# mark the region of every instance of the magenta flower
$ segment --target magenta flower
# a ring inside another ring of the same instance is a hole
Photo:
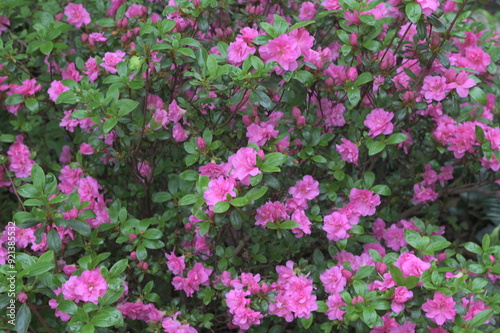
[[[426,76],[424,79],[423,85],[421,90],[421,94],[424,95],[425,99],[430,100],[441,101],[446,98],[446,94],[449,90],[446,82],[446,78],[442,76]]]
[[[350,203],[349,203],[352,207],[351,209],[355,212],[362,216],[369,216],[375,214],[376,210],[376,206],[380,205],[381,201],[380,200],[380,196],[372,191],[368,190],[361,190],[356,188],[352,188],[349,195]]]
[[[245,185],[250,185],[250,176],[256,176],[262,172],[256,167],[257,161],[257,152],[252,148],[248,147],[244,147],[239,149],[236,153],[228,158],[228,162],[234,168],[230,175],[238,180],[239,180]]]
[[[227,197],[228,193],[231,197],[236,197],[236,193],[234,192],[235,182],[234,178],[229,178],[219,177],[210,181],[208,185],[208,189],[204,193],[204,197],[208,206],[212,209],[218,202],[223,201],[227,201]]]
[[[269,222],[280,222],[284,220],[288,220],[290,216],[286,213],[286,209],[285,205],[278,201],[274,202],[268,202],[257,209],[256,221],[256,225],[260,225],[262,228],[266,228],[266,224]]]
[[[82,25],[86,25],[90,24],[91,20],[90,14],[87,11],[81,4],[76,4],[70,3],[64,8],[64,13],[67,17],[67,22],[72,25],[79,29]]]
[[[394,313],[398,313],[404,310],[405,306],[404,307],[404,303],[413,298],[413,293],[405,287],[403,286],[399,286],[395,288],[393,296],[393,300],[391,304],[391,308]]]
[[[391,121],[395,114],[388,112],[381,108],[375,108],[372,112],[368,114],[364,123],[370,130],[368,134],[373,138],[374,138],[381,134],[391,134],[393,131],[393,125]]]
[[[343,268],[339,266],[335,266],[329,269],[328,269],[320,275],[320,279],[324,286],[326,293],[337,294],[344,290],[347,283],[347,279],[342,275]]]
[[[100,64],[100,66],[110,73],[113,74],[117,73],[116,66],[119,63],[125,61],[123,57],[127,54],[126,53],[120,50],[118,50],[114,52],[106,52],[104,57],[103,58],[103,63]]]
[[[98,77],[99,72],[99,68],[95,59],[96,58],[90,57],[85,63],[85,68],[86,70],[82,72],[87,75],[89,79],[89,82],[94,82]]]
[[[303,176],[303,180],[297,182],[296,186],[290,188],[288,193],[292,195],[294,199],[303,200],[311,200],[317,197],[320,193],[319,188],[319,182],[313,179],[310,175]]]
[[[274,39],[269,41],[269,43],[260,47],[259,52],[263,60],[266,62],[276,61],[285,71],[292,71],[298,68],[298,64],[297,59],[301,56],[301,51],[298,43],[296,39],[286,34],[282,34],[282,35]]]
[[[338,240],[349,238],[348,230],[352,229],[352,225],[348,221],[347,217],[343,214],[338,212],[333,212],[333,213],[324,217],[324,221],[323,230],[327,232],[327,238],[331,241],[340,241]]]
[[[184,256],[176,257],[173,250],[170,254],[165,253],[165,257],[167,258],[167,263],[166,261],[169,270],[175,275],[181,275],[184,270],[185,270],[185,266],[186,268]]]
[[[475,86],[476,86],[476,84],[474,80],[469,78],[467,73],[463,71],[461,71],[457,76],[454,82],[449,83],[447,86],[450,89],[456,89],[457,94],[461,97],[467,97],[469,93],[469,89]]]
[[[419,4],[421,7],[423,14],[428,17],[429,16],[434,12],[438,10],[440,4],[439,0],[416,0],[415,2]]]
[[[422,309],[426,312],[426,317],[430,319],[439,325],[443,325],[447,319],[453,322],[456,314],[455,306],[457,302],[453,301],[453,296],[446,296],[442,293],[436,292],[434,295],[434,299],[429,299],[422,305]]]
[[[256,48],[248,45],[242,38],[237,38],[235,42],[230,43],[227,50],[228,54],[228,62],[235,66],[239,66],[252,54],[256,53]]]
[[[305,234],[311,234],[311,230],[310,227],[312,224],[311,222],[303,210],[297,210],[292,214],[291,219],[299,224],[299,227],[293,228],[291,230],[295,235],[298,238],[302,237]]]
[[[336,145],[337,152],[341,155],[342,160],[353,164],[358,165],[358,161],[359,153],[358,146],[350,141],[344,138],[341,138],[342,144],[338,145]]]
[[[20,94],[24,96],[25,97],[34,95],[34,94],[40,90],[41,90],[42,87],[39,83],[38,85],[36,79],[27,79],[23,81],[22,85],[13,84],[10,84],[10,92],[13,94]]]
[[[313,20],[317,12],[315,3],[307,1],[302,3],[299,12],[298,18],[302,21]]]
[[[54,102],[56,102],[60,94],[66,91],[69,91],[70,89],[62,84],[62,82],[56,80],[51,83],[51,86],[47,91],[49,95],[49,99],[53,101]]]
[[[402,271],[404,277],[413,276],[421,277],[423,272],[429,269],[431,265],[427,262],[422,261],[421,259],[417,257],[411,252],[406,252],[401,254],[397,261],[393,264],[397,267]]]
[[[99,267],[91,271],[87,270],[82,272],[81,276],[71,276],[70,279],[61,286],[62,292],[65,300],[72,300],[76,302],[82,301],[85,302],[91,302],[98,305],[98,298],[104,296],[104,295],[108,289],[108,285],[106,281],[102,276]]]
[[[82,143],[80,147],[80,150],[81,154],[86,155],[92,155],[94,153],[94,149],[93,149],[92,145],[91,145],[87,143]]]

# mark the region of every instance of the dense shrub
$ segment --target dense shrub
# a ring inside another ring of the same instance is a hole
[[[120,0],[84,2],[9,0],[0,5],[0,212],[4,231],[0,243],[2,328],[22,332],[195,332],[248,331],[257,332],[493,332],[498,325],[500,264],[499,229],[488,229],[478,246],[473,234],[486,225],[467,213],[466,198],[475,195],[476,201],[497,204],[500,162],[500,131],[495,104],[499,83],[500,37],[491,25],[473,20],[477,4],[472,1],[404,0],[326,0],[322,2],[180,0],[139,2]],[[463,229],[462,218],[481,226]]]

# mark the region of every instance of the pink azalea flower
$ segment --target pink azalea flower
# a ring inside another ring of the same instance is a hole
[[[393,131],[393,125],[391,121],[395,114],[386,111],[380,108],[375,108],[372,112],[368,114],[364,123],[370,130],[368,134],[373,138],[374,138],[381,134],[391,134]]]
[[[433,299],[429,299],[422,305],[422,309],[426,312],[426,317],[430,319],[439,325],[443,325],[446,320],[451,320],[453,323],[456,313],[455,307],[456,303],[451,296],[446,296],[442,293],[436,292]]]
[[[67,22],[72,25],[79,29],[83,25],[89,25],[91,21],[90,15],[86,9],[80,4],[76,4],[70,3],[64,8],[64,13],[67,17]]]
[[[257,209],[256,220],[256,225],[260,225],[262,228],[266,228],[266,224],[269,222],[279,222],[287,220],[291,217],[286,213],[286,209],[285,205],[278,201],[274,202],[268,202]]]
[[[10,26],[10,22],[8,18],[4,15],[3,14],[0,18],[0,34],[1,36],[2,32],[8,30],[8,26]]]
[[[298,18],[302,21],[313,20],[317,12],[315,3],[307,1],[302,3],[299,12]]]
[[[53,101],[54,102],[56,102],[60,94],[66,91],[69,91],[70,89],[62,84],[62,82],[56,80],[51,83],[51,86],[47,91],[49,95],[49,99]]]
[[[421,94],[428,100],[432,100],[439,101],[444,100],[449,89],[446,83],[446,78],[442,76],[426,76],[424,79],[423,85],[421,90]]]
[[[133,4],[129,6],[125,14],[126,17],[130,19],[137,17],[141,17],[145,15],[147,15],[147,7],[137,4]]]
[[[397,261],[393,264],[397,267],[402,271],[404,277],[413,276],[421,277],[422,273],[430,268],[430,263],[422,261],[421,259],[417,257],[411,252],[406,252],[401,254]]]
[[[381,201],[380,200],[380,196],[372,191],[368,190],[361,190],[356,188],[352,188],[349,195],[350,203],[354,212],[355,212],[362,216],[369,216],[375,214],[376,210],[376,206],[380,205]]]
[[[85,64],[86,71],[83,71],[83,73],[87,74],[88,77],[90,82],[94,82],[98,77],[99,72],[99,68],[94,57],[90,57]]]
[[[93,148],[90,144],[84,143],[82,143],[80,147],[80,152],[84,155],[92,155],[94,153],[94,149]]]
[[[98,297],[102,297],[108,289],[108,285],[106,281],[102,276],[99,267],[91,271],[87,270],[82,272],[81,276],[71,276],[70,279],[61,286],[62,292],[65,300],[72,300],[76,302],[91,302],[98,305]]]
[[[266,62],[276,61],[282,67],[284,71],[292,71],[298,68],[298,64],[297,60],[300,56],[301,52],[300,48],[296,39],[286,34],[282,34],[282,35],[274,39],[269,41],[269,43],[260,47],[259,52],[263,60]]]
[[[175,124],[172,131],[172,135],[177,142],[183,142],[187,140],[188,138],[188,133],[187,131],[183,129],[182,125],[179,123],[175,123]]]
[[[208,188],[204,193],[204,197],[208,206],[212,209],[219,202],[223,201],[227,201],[227,197],[228,193],[231,197],[236,197],[236,193],[234,192],[235,182],[234,178],[229,178],[219,177],[216,179],[212,179],[208,184]]]
[[[23,81],[22,85],[13,84],[10,84],[10,92],[13,94],[20,94],[24,96],[25,97],[34,95],[34,94],[40,90],[41,90],[42,87],[39,83],[38,85],[36,79],[27,79]]]
[[[476,84],[474,80],[469,78],[467,73],[463,71],[461,71],[457,76],[454,82],[449,83],[447,86],[448,89],[456,89],[457,94],[461,97],[467,97],[469,93],[469,89],[475,86],[476,86]]]
[[[320,275],[320,279],[327,293],[337,294],[344,290],[347,283],[347,279],[342,275],[343,268],[339,266],[335,266],[329,269],[328,269]]]
[[[18,135],[15,142],[10,146],[7,152],[10,161],[9,170],[15,173],[16,178],[25,178],[30,176],[32,166],[36,163],[30,158],[31,154],[28,147],[23,143],[25,138],[21,135]]]
[[[341,138],[342,144],[338,145],[336,145],[336,148],[341,157],[344,161],[358,165],[359,150],[357,145],[348,140],[344,138]]]
[[[404,236],[404,229],[398,227],[394,224],[392,224],[383,235],[383,238],[385,241],[386,246],[395,251],[399,251],[400,249],[408,244],[405,239]]]
[[[184,256],[180,256],[180,257],[175,256],[174,251],[173,251],[169,254],[165,253],[166,259],[167,257],[167,262],[166,262],[169,269],[174,275],[181,275],[182,273],[185,269],[186,268]]]
[[[228,163],[234,168],[230,175],[238,180],[239,180],[245,185],[250,185],[250,176],[256,176],[262,172],[256,167],[257,161],[257,152],[252,148],[248,147],[244,147],[239,149],[236,154],[232,155],[228,158]]]
[[[113,74],[117,73],[116,66],[119,63],[125,61],[124,58],[126,54],[126,53],[120,50],[118,50],[114,52],[106,52],[104,57],[103,58],[103,63],[100,64],[100,66],[110,73]]]
[[[393,296],[392,295],[393,300],[391,304],[391,308],[394,313],[398,313],[404,310],[404,307],[405,309],[404,303],[413,298],[413,293],[405,287],[401,286],[399,286],[395,288]]]
[[[299,224],[299,227],[293,228],[291,230],[295,235],[298,238],[302,237],[305,234],[311,234],[311,230],[310,227],[312,224],[311,222],[303,210],[297,210],[292,214],[291,219]]]
[[[348,221],[347,217],[343,214],[338,212],[333,212],[333,213],[324,217],[324,223],[323,228],[327,233],[327,238],[331,241],[340,241],[338,240],[349,238],[348,230],[352,229],[352,225]]]
[[[106,42],[108,38],[104,36],[103,35],[102,33],[94,32],[92,33],[90,33],[88,37],[88,42],[90,46],[95,46],[96,43],[101,43],[101,44]]]
[[[466,310],[466,314],[464,317],[465,320],[468,321],[472,320],[479,312],[490,309],[490,307],[485,305],[484,301],[483,301],[479,299],[475,301],[472,296],[470,300],[463,296],[462,301],[462,305]],[[486,324],[490,322],[490,318],[484,323]]]
[[[414,195],[412,199],[414,201],[418,203],[425,203],[429,201],[435,201],[438,197],[438,195],[432,188],[423,186],[422,184],[415,184],[414,187]]]
[[[341,7],[339,3],[339,0],[324,0],[321,5],[328,11],[334,10],[338,10],[342,8]]]
[[[313,179],[310,175],[303,176],[303,180],[297,182],[296,186],[290,188],[288,192],[290,194],[296,199],[301,200],[311,200],[317,197],[320,193],[319,188],[319,182]]]
[[[235,66],[239,66],[252,54],[256,53],[256,48],[248,45],[243,39],[237,38],[235,42],[230,43],[227,50],[228,54],[228,62]]]
[[[422,11],[425,16],[429,16],[434,12],[438,10],[440,4],[439,0],[416,0],[415,2],[419,4],[421,7]]]
[[[249,138],[248,142],[257,144],[259,147],[264,145],[266,142],[272,138],[277,138],[279,131],[274,129],[274,127],[270,124],[266,124],[262,123],[259,125],[253,123],[247,127],[247,131],[246,136]]]
[[[341,296],[338,294],[334,294],[329,296],[327,301],[326,302],[327,306],[328,304],[328,309],[325,313],[328,317],[329,320],[338,320],[343,321],[343,316],[346,312],[345,310],[341,310],[340,307],[342,306],[346,306],[347,304],[343,301]]]

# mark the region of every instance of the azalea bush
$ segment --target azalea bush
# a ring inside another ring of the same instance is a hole
[[[0,239],[0,328],[20,332],[377,332],[498,332],[500,307],[500,256],[499,229],[479,205],[499,206],[500,134],[498,115],[500,37],[495,28],[477,17],[481,3],[465,0],[434,0],[216,1],[212,0],[128,1],[6,0],[0,6],[0,205],[2,232]]]

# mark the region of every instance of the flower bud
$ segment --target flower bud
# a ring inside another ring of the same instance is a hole
[[[355,67],[350,67],[347,72],[347,79],[352,82],[353,82],[357,79],[358,75],[357,71]]]
[[[352,33],[349,37],[349,41],[351,46],[355,47],[358,46],[358,34],[356,33]]]
[[[197,140],[198,151],[199,150],[205,150],[207,146],[206,147],[206,142],[202,137],[198,137]]]
[[[385,263],[381,262],[377,262],[376,264],[375,262],[375,267],[377,271],[379,274],[383,274],[387,272],[387,265]]]

